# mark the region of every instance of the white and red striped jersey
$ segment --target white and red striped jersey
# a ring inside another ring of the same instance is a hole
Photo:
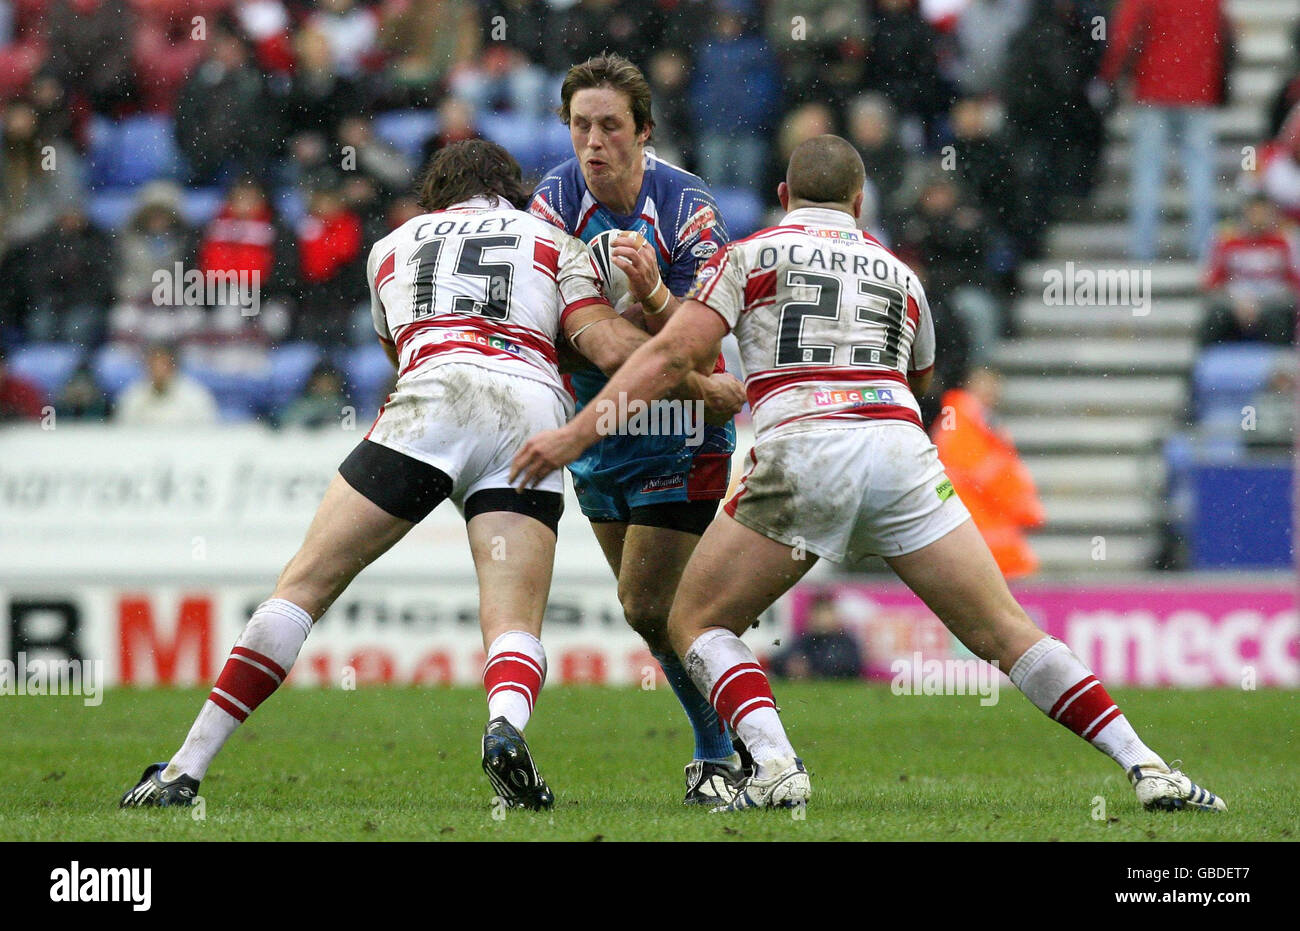
[[[922,374],[934,365],[934,329],[927,301],[914,272],[870,235],[857,229],[849,214],[832,209],[802,208],[789,212],[781,224],[727,245],[699,271],[688,297],[704,303],[720,315],[738,340],[746,387],[757,435],[814,419],[906,421],[923,428],[918,405],[908,385],[908,376]]]
[[[553,387],[571,412],[573,402],[558,373],[556,344],[568,312],[593,303],[607,303],[586,244],[524,211],[478,197],[452,207],[413,218],[375,244],[368,261],[372,316],[379,337],[397,346],[400,379],[431,366],[451,362],[469,363],[541,381]]]

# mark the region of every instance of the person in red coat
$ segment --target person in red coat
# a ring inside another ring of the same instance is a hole
[[[44,414],[46,400],[40,388],[34,383],[8,370],[4,356],[0,350],[0,422],[20,420],[39,420]]]
[[[1231,28],[1224,14],[1223,0],[1121,0],[1108,22],[1109,39],[1098,77],[1107,89],[1131,70],[1133,81],[1134,112],[1132,134],[1131,255],[1139,262],[1157,259],[1158,225],[1165,153],[1171,146],[1171,136],[1178,139],[1189,198],[1188,248],[1193,258],[1203,261],[1209,252],[1215,221],[1214,109],[1225,102],[1227,77],[1231,64]]]

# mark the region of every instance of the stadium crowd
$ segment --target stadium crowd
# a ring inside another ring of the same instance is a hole
[[[1008,309],[1018,263],[1038,255],[1053,212],[1090,193],[1103,124],[1087,93],[1102,52],[1085,25],[1101,8],[1091,0],[990,0],[918,5],[912,0],[652,0],[373,0],[0,0],[0,97],[3,101],[3,199],[0,204],[0,342],[37,384],[59,410],[103,417],[129,383],[146,380],[144,349],[163,342],[178,350],[182,368],[214,393],[222,419],[279,418],[321,364],[337,364],[353,401],[372,403],[386,380],[364,314],[364,262],[369,243],[419,210],[409,192],[422,163],[441,145],[482,134],[508,146],[534,178],[569,155],[567,132],[554,116],[560,78],[569,65],[609,47],[625,52],[645,70],[655,92],[655,152],[700,174],[714,189],[733,236],[763,225],[776,205],[772,193],[791,148],[812,134],[841,131],[861,149],[871,184],[863,221],[922,274],[938,321],[941,367],[929,408],[1011,330]],[[158,292],[159,277],[191,270],[257,273],[259,309],[175,299],[181,288]]]

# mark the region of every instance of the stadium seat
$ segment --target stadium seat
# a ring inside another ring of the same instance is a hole
[[[186,188],[183,193],[182,212],[186,221],[193,226],[198,227],[206,226],[218,213],[223,202],[224,194],[221,188],[210,187],[206,188]]]
[[[1242,408],[1250,403],[1256,394],[1267,382],[1279,361],[1289,354],[1290,350],[1268,345],[1247,343],[1208,346],[1196,361],[1193,379],[1196,419],[1203,422],[1212,418],[1234,416],[1239,420]]]
[[[285,344],[272,349],[270,353],[270,366],[267,388],[269,401],[273,409],[279,410],[299,395],[313,370],[322,357],[322,351],[315,344],[298,342]]]
[[[307,200],[301,191],[293,187],[284,187],[274,193],[273,200],[273,208],[281,220],[291,226],[298,224],[307,215]]]
[[[175,144],[172,119],[162,115],[139,115],[125,118],[116,122],[101,118],[92,119],[90,126],[89,167],[89,180],[91,188],[130,187],[160,178],[174,178],[180,174],[180,158]]]
[[[92,371],[98,384],[111,398],[115,398],[126,387],[144,376],[145,370],[141,354],[135,349],[120,345],[109,344],[97,352],[92,362]]]
[[[373,416],[383,402],[386,393],[395,378],[392,363],[379,345],[375,343],[346,350],[338,360],[340,370],[344,373],[350,397],[357,408],[358,421]]]
[[[225,369],[191,361],[182,363],[181,369],[184,374],[203,385],[211,391],[218,405],[221,421],[226,422],[240,422],[252,419],[266,406],[269,377],[269,366],[260,372],[243,369]]]
[[[402,151],[414,163],[420,159],[426,140],[438,131],[439,119],[435,113],[423,110],[401,110],[378,115],[374,121],[374,131],[377,137]]]
[[[733,188],[716,188],[713,193],[729,233],[732,239],[742,238],[751,234],[761,227],[763,214],[763,206],[759,197],[752,190]]]
[[[546,127],[542,122],[508,113],[490,113],[481,115],[478,119],[478,128],[484,137],[506,148],[518,161],[525,177],[538,177],[552,165],[548,164],[549,152],[546,136]]]
[[[7,358],[7,366],[17,374],[38,384],[48,399],[53,400],[57,398],[83,358],[83,350],[77,346],[59,343],[32,343],[14,349]]]
[[[87,214],[92,224],[106,231],[116,230],[122,227],[129,221],[135,210],[136,192],[132,190],[111,189],[90,193],[87,205]]]

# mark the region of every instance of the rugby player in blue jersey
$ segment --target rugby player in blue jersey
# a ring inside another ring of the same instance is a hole
[[[653,128],[650,87],[640,70],[621,55],[606,54],[571,67],[562,85],[560,115],[570,129],[575,156],[551,170],[534,192],[529,211],[586,242],[609,230],[631,230],[644,238],[619,237],[611,250],[613,263],[626,274],[634,304],[624,315],[653,333],[663,327],[692,283],[697,267],[714,255],[729,239],[713,196],[701,178],[659,158],[646,148]],[[667,641],[666,620],[684,567],[727,490],[735,439],[733,423],[665,435],[607,436],[570,466],[578,500],[618,581],[618,595],[627,620],[648,645],[689,718],[695,735],[694,759],[686,766],[686,804],[711,804],[728,800],[745,773],[741,757],[705,697],[700,694]],[[608,378],[597,369],[584,365],[567,376],[579,410],[603,388]]]

